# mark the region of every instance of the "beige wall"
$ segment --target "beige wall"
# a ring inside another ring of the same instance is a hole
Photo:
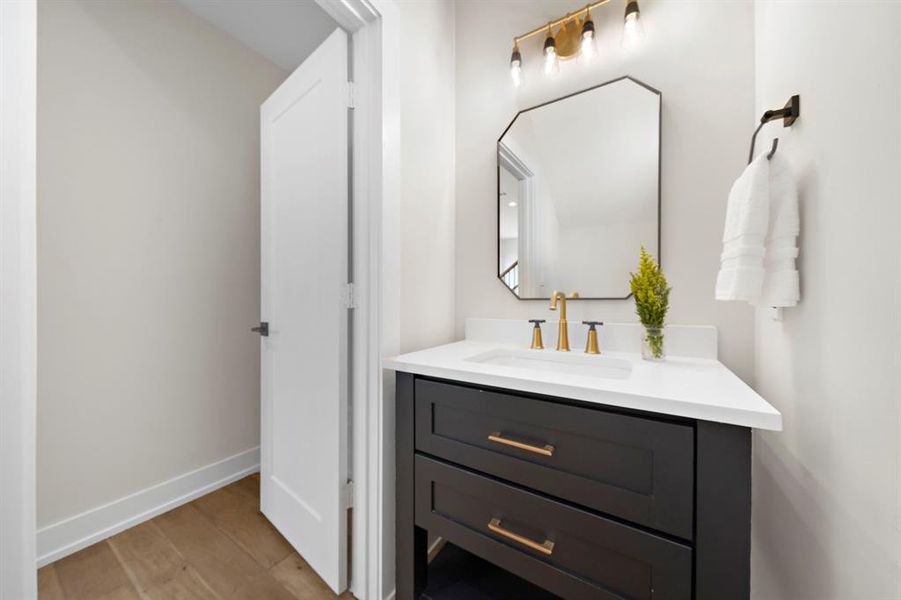
[[[727,195],[732,183],[744,166],[751,127],[754,123],[754,9],[751,1],[727,2],[642,0],[641,8],[647,34],[643,47],[636,53],[627,53],[619,47],[624,3],[614,1],[593,11],[600,53],[590,68],[575,62],[561,65],[560,75],[550,79],[533,70],[540,62],[541,35],[522,45],[526,82],[518,92],[511,83],[508,64],[513,36],[585,5],[583,1],[522,0],[513,6],[508,2],[461,2],[457,3],[456,88],[456,334],[461,337],[465,317],[537,318],[547,315],[547,302],[516,300],[496,278],[496,140],[518,110],[624,75],[631,75],[662,91],[662,262],[673,288],[670,322],[677,324],[714,324],[720,332],[720,358],[748,382],[753,376],[753,312],[750,306],[713,301],[713,290],[718,266]],[[613,321],[636,321],[632,300],[571,303],[571,322],[588,317]]]
[[[798,180],[801,203],[800,272],[803,297],[798,307],[784,310],[784,322],[773,321],[765,310],[756,319],[756,387],[783,415],[783,432],[758,432],[754,438],[753,597],[759,600],[893,600],[901,597],[901,316],[901,265],[897,232],[901,218],[897,174],[901,159],[901,66],[901,3],[886,2],[759,1],[756,26],[757,112],[781,106],[792,93],[801,94],[801,116],[789,131],[771,124],[759,142],[766,148],[773,134],[780,137],[779,151],[791,160]]]
[[[172,2],[60,2],[43,0],[39,3],[38,78],[38,317],[38,524],[46,525],[259,445],[259,390],[258,341],[247,329],[259,318],[258,106],[286,75],[279,69]]]

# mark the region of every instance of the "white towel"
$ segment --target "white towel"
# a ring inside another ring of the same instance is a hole
[[[723,241],[724,245],[716,288],[716,299],[721,300],[743,300],[755,305],[778,307],[795,306],[799,299],[799,279],[795,264],[798,254],[797,241],[800,225],[797,193],[793,176],[785,158],[778,153],[768,160],[763,152],[750,164],[736,181],[730,192]]]
[[[769,220],[769,161],[762,155],[752,161],[732,186],[729,194],[723,240],[723,252],[721,256],[721,266],[716,285],[716,300],[743,300],[754,303],[760,296],[764,277],[765,242]]]
[[[787,307],[796,306],[800,298],[799,277],[795,261],[799,252],[797,242],[800,229],[799,204],[794,176],[785,157],[776,152],[769,162],[770,216],[765,244],[766,250],[764,261],[765,276],[758,305],[769,307]]]

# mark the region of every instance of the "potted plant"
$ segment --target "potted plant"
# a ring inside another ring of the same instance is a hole
[[[664,345],[664,333],[665,319],[668,308],[668,300],[671,289],[659,265],[642,245],[640,252],[640,260],[638,273],[630,273],[630,287],[635,300],[637,314],[645,330],[642,340],[642,357],[647,360],[663,360],[665,356]]]

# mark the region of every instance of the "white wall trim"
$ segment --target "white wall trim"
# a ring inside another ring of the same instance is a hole
[[[371,571],[369,594],[363,600],[382,598],[395,584],[394,481],[394,376],[385,377],[381,359],[400,353],[400,193],[401,181],[400,134],[400,49],[401,29],[399,8],[394,0],[372,0],[380,16],[379,41],[379,88],[372,91],[380,109],[372,125],[378,136],[370,140],[370,152],[377,167],[374,183],[378,190],[370,216],[369,271],[373,280],[368,289],[369,301],[370,335],[367,358],[368,398],[364,400],[372,406],[367,423],[366,468],[370,484],[367,490],[369,506],[374,522],[370,523],[367,560]]]
[[[352,469],[355,493],[354,501],[351,591],[359,600],[377,600],[385,597],[385,588],[393,589],[393,564],[385,565],[385,549],[394,545],[393,528],[384,523],[386,489],[393,489],[393,465],[386,465],[385,446],[393,447],[393,436],[386,435],[386,427],[393,422],[393,413],[386,415],[386,398],[393,398],[393,377],[384,381],[381,358],[399,352],[399,285],[400,239],[399,235],[400,169],[400,34],[399,13],[395,0],[316,0],[342,27],[353,33],[355,105],[354,124],[354,283],[357,294],[357,306],[354,312],[354,335],[352,384],[353,436]],[[386,508],[393,513],[393,505]]]
[[[184,504],[255,472],[259,471],[260,449],[256,447],[202,467],[111,502],[42,528],[37,533],[38,568],[48,564]]]
[[[20,600],[36,597],[35,542],[36,339],[36,18],[36,0],[0,0],[0,600]]]
[[[353,33],[378,19],[380,15],[376,7],[365,0],[315,0],[317,4],[347,31]]]

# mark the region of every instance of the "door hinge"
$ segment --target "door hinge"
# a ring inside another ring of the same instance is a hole
[[[342,504],[344,509],[348,509],[353,507],[354,493],[354,484],[352,480],[348,480],[345,484],[342,490]]]
[[[347,96],[348,108],[355,109],[355,96],[354,91],[355,89],[353,81],[347,81]]]
[[[356,298],[356,294],[354,284],[351,282],[346,283],[342,292],[342,300],[346,308],[350,309],[354,309],[357,307]]]

